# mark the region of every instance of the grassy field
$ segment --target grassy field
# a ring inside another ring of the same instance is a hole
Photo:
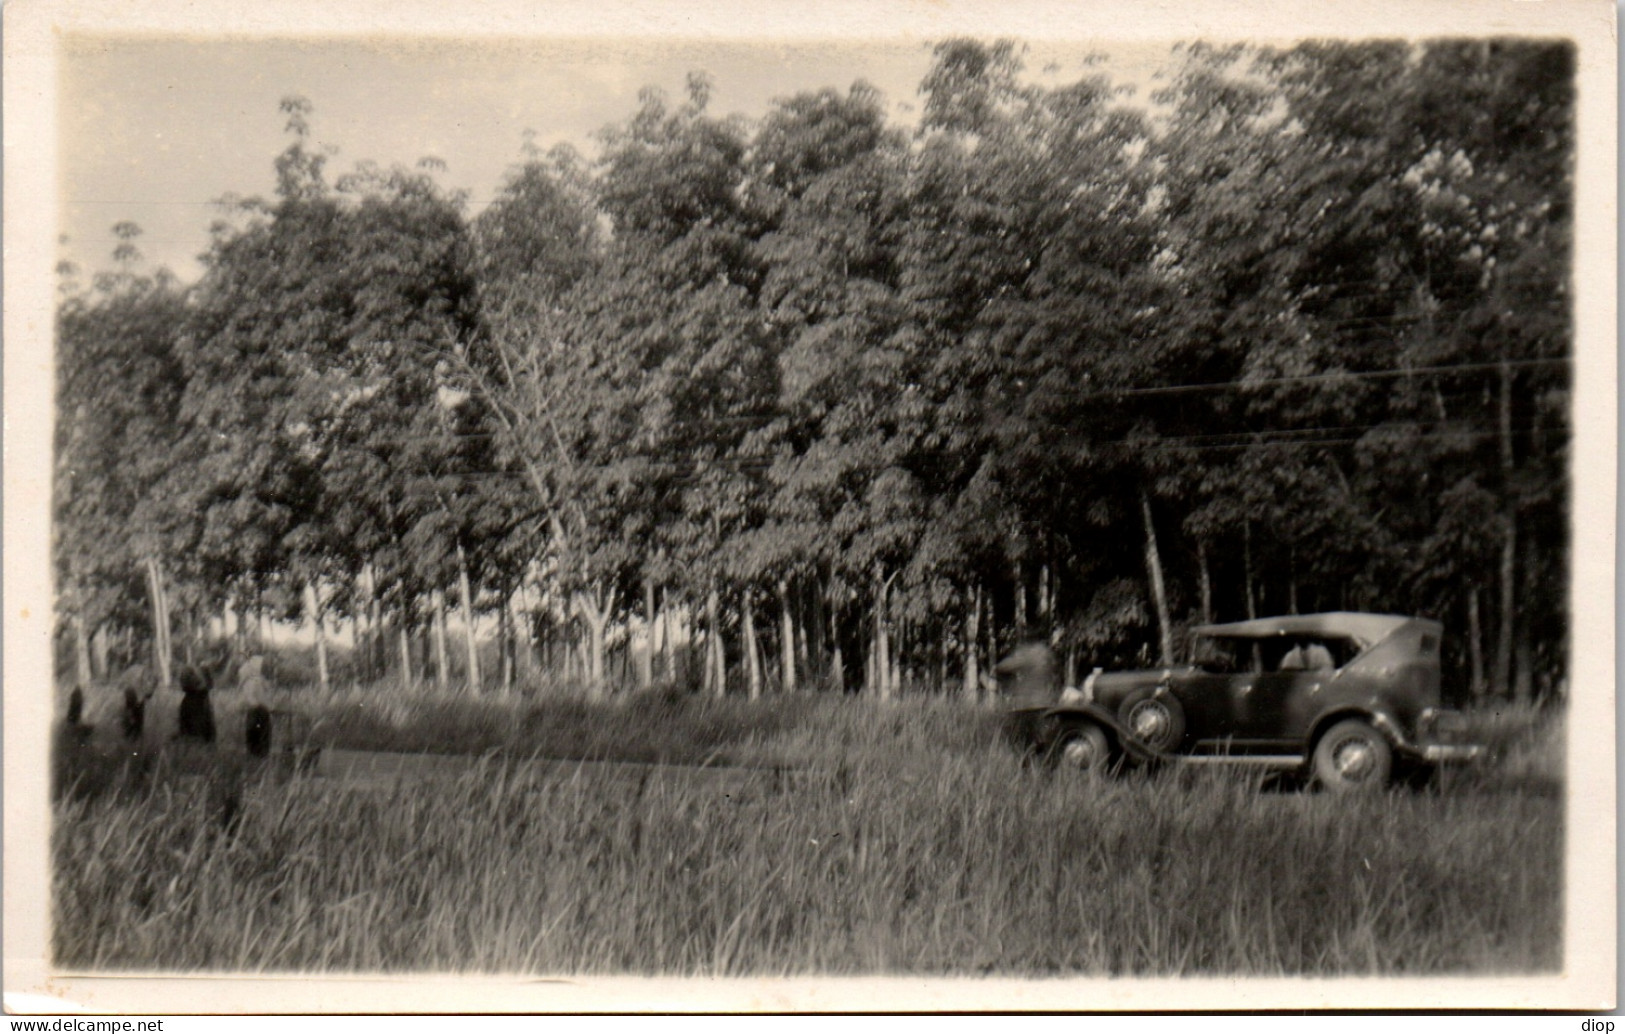
[[[318,702],[316,736],[334,747],[484,751],[482,763],[454,780],[367,790],[316,778],[259,776],[237,759],[161,758],[95,768],[95,749],[68,750],[53,839],[55,956],[64,967],[269,971],[386,970],[704,975],[885,974],[1041,976],[1056,975],[1532,973],[1561,967],[1563,812],[1560,720],[1526,713],[1480,716],[1497,761],[1434,789],[1350,800],[1302,792],[1261,792],[1250,779],[1192,771],[1091,783],[1027,767],[997,736],[997,715],[944,701],[874,702],[823,697],[715,702],[648,697],[612,704],[336,697]],[[550,756],[789,764],[807,770],[789,786],[730,793],[663,779],[631,784],[542,777],[522,762],[533,749]]]

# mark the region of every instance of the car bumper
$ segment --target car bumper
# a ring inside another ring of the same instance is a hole
[[[1457,742],[1455,737],[1466,730],[1464,718],[1456,712],[1430,709],[1423,712],[1416,725],[1417,735],[1413,738],[1406,736],[1397,722],[1385,715],[1374,715],[1374,722],[1388,737],[1398,753],[1420,762],[1435,765],[1472,763],[1483,758],[1488,749],[1481,745]]]

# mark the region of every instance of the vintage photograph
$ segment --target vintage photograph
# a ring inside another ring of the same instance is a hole
[[[1097,1008],[1084,983],[1188,982],[1196,1008],[1219,980],[1387,988],[1406,1006],[1613,1005],[1613,596],[1582,602],[1613,579],[1613,256],[1585,259],[1578,169],[1600,147],[1612,206],[1613,142],[1582,133],[1587,62],[1612,64],[1578,25],[1523,9],[1506,27],[1219,32],[1209,20],[1133,33],[981,11],[872,32],[379,33],[119,30],[90,21],[50,35],[47,73],[51,245],[28,256],[47,308],[27,340],[7,334],[8,436],[15,376],[30,376],[42,465],[7,487],[7,870],[16,864],[13,793],[38,794],[38,969],[22,970],[8,931],[8,975],[203,977],[446,975],[790,989],[862,977],[934,981],[949,1002],[1035,984],[1068,1009]],[[38,577],[13,569],[13,523],[37,512]],[[17,788],[13,724],[27,711],[42,768]],[[1575,855],[1574,831],[1606,820],[1608,850]],[[1609,4],[1558,6],[1612,26]]]

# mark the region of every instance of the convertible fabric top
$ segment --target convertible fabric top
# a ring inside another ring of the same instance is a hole
[[[1331,612],[1315,614],[1269,617],[1231,623],[1196,626],[1191,631],[1199,635],[1234,638],[1258,639],[1297,635],[1308,635],[1346,637],[1358,640],[1365,648],[1374,645],[1409,623],[1416,622],[1431,626],[1438,623],[1412,617],[1349,612]]]

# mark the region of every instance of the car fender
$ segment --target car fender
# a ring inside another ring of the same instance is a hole
[[[1359,719],[1367,722],[1387,739],[1390,745],[1398,752],[1411,752],[1415,749],[1397,719],[1384,708],[1371,703],[1371,705],[1353,705],[1338,707],[1319,715],[1312,724],[1303,749],[1306,757],[1311,754],[1321,735],[1334,724],[1345,719]]]
[[[1112,712],[1092,702],[1069,702],[1044,709],[1041,716],[1046,719],[1056,720],[1081,719],[1092,721],[1105,729],[1115,746],[1128,759],[1139,764],[1151,764],[1167,760],[1168,756],[1137,739]]]

